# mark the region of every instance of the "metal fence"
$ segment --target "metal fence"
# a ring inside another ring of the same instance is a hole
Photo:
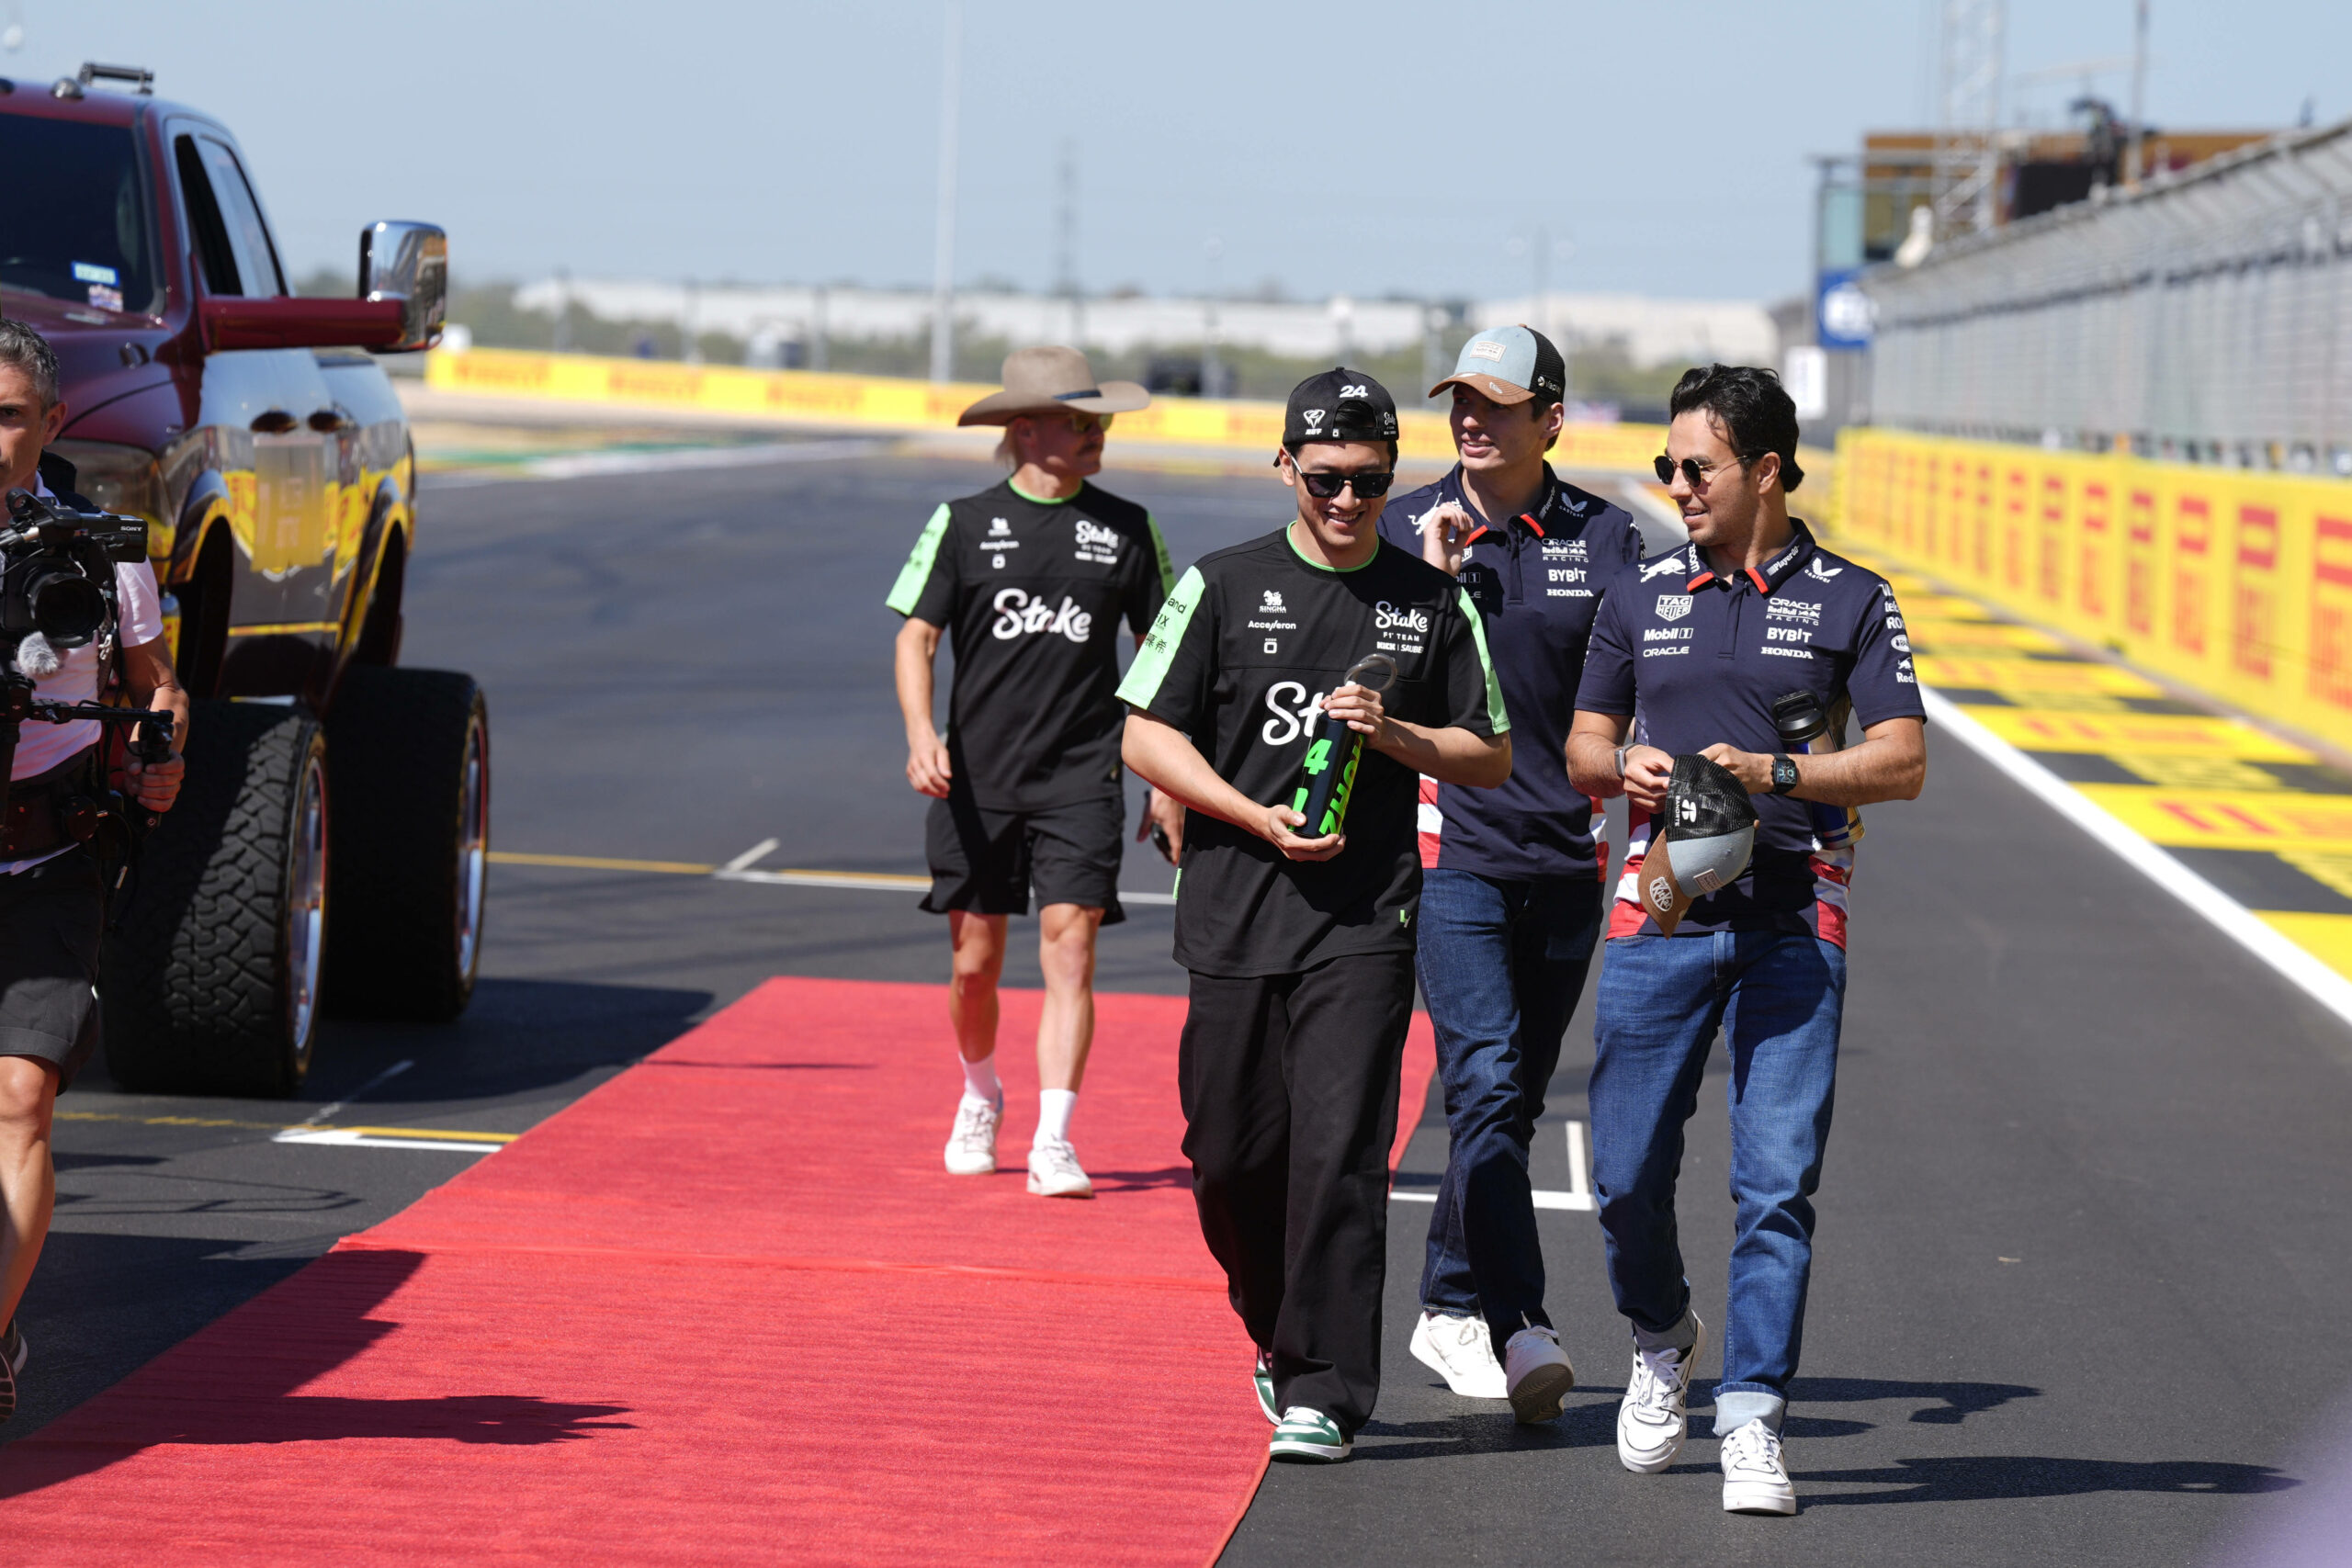
[[[1882,265],[1862,279],[1878,310],[1869,404],[1873,423],[1926,432],[2261,468],[2352,474],[2352,120],[2324,130],[2290,134],[2144,186],[1939,247],[1914,270]]]

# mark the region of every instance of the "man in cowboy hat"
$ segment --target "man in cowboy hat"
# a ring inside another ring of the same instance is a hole
[[[1173,581],[1166,547],[1148,511],[1092,486],[1111,415],[1148,405],[1140,385],[1097,381],[1081,353],[1046,345],[1015,351],[1003,363],[1003,389],[966,409],[959,425],[1002,425],[1010,477],[982,492],[938,506],[886,602],[906,618],[896,641],[896,684],[908,739],[907,779],[933,801],[925,836],[933,885],[922,908],[948,915],[953,954],[949,1010],[966,1083],[944,1155],[951,1174],[992,1173],[1003,1095],[993,1060],[1007,915],[1028,912],[1033,887],[1040,907],[1040,963],[1046,992],[1039,1030],[1040,1114],[1027,1165],[1030,1193],[1082,1199],[1093,1194],[1068,1136],[1093,1029],[1091,985],[1098,926],[1125,919],[1116,894],[1125,819],[1115,624],[1123,616],[1138,639],[1150,626]],[[944,737],[933,726],[933,660],[943,630],[952,635],[956,670]],[[1147,812],[1167,835],[1171,860],[1181,845],[1182,808],[1154,792]]]

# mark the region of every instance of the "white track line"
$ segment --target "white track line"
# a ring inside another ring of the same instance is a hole
[[[772,837],[763,840],[725,863],[719,870],[721,874],[745,872],[780,846],[780,840]]]
[[[496,1152],[503,1144],[375,1136],[350,1130],[293,1128],[277,1134],[271,1141],[282,1144],[461,1152],[481,1155]]]
[[[2165,890],[2346,1023],[2352,1023],[2352,983],[2211,884],[1934,691],[1922,686],[1921,694],[1931,722],[1946,730]]]
[[[1583,1122],[1572,1120],[1566,1125],[1570,1165],[1571,1191],[1535,1190],[1532,1192],[1532,1207],[1537,1210],[1592,1213],[1596,1207],[1589,1183],[1585,1155],[1585,1130]],[[1391,1201],[1434,1204],[1438,1198],[1435,1191],[1391,1190]]]

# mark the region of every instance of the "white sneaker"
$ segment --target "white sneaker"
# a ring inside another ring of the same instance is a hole
[[[1656,1474],[1668,1467],[1685,1438],[1687,1430],[1686,1401],[1690,1371],[1699,1358],[1704,1344],[1703,1324],[1692,1314],[1695,1338],[1689,1350],[1634,1351],[1627,1392],[1619,1408],[1616,1442],[1621,1461],[1629,1472]]]
[[[1094,1194],[1090,1179],[1076,1159],[1070,1144],[1058,1140],[1041,1140],[1034,1143],[1028,1157],[1027,1192],[1034,1195],[1090,1200]]]
[[[1517,1422],[1533,1424],[1554,1420],[1562,1414],[1564,1395],[1575,1386],[1575,1371],[1553,1328],[1530,1325],[1513,1335],[1505,1347],[1504,1367],[1508,1393]]]
[[[1426,1311],[1419,1317],[1408,1346],[1414,1357],[1442,1377],[1453,1393],[1464,1397],[1498,1400],[1510,1397],[1504,1370],[1494,1358],[1488,1327],[1483,1319]]]
[[[1721,1465],[1724,1476],[1724,1511],[1792,1516],[1797,1510],[1796,1495],[1786,1468],[1781,1438],[1760,1417],[1744,1424],[1722,1440]]]
[[[1001,1115],[1001,1106],[967,1096],[960,1098],[954,1126],[945,1148],[944,1158],[946,1172],[956,1175],[991,1175],[996,1169],[995,1145]]]

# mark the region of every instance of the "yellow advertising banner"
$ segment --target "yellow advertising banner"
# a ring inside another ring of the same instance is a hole
[[[1857,429],[1840,434],[1833,510],[1840,533],[1903,564],[2227,702],[2352,749],[2352,482],[2328,478],[2256,472]]]
[[[477,347],[463,353],[435,352],[427,357],[426,385],[450,392],[769,419],[784,423],[914,432],[953,429],[959,412],[997,388],[809,371],[768,370]],[[1140,443],[1271,457],[1280,444],[1283,409],[1280,403],[1160,397],[1146,410],[1116,416],[1119,436]],[[1556,468],[1587,471],[1645,473],[1665,443],[1665,430],[1654,425],[1571,423],[1551,456]],[[1454,450],[1443,414],[1411,409],[1399,414],[1403,457],[1450,463]]]

